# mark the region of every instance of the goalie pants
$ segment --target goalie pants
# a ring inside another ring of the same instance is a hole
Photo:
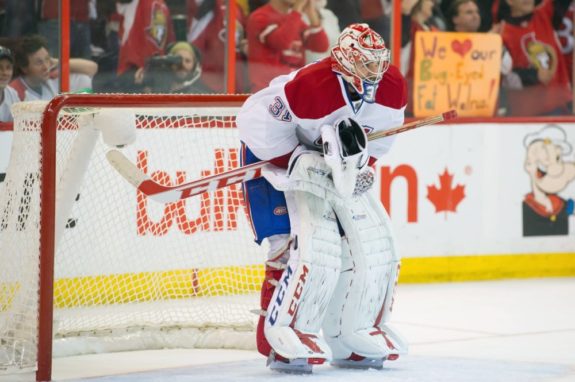
[[[256,242],[260,245],[264,239],[274,235],[290,234],[290,225],[286,202],[284,193],[275,189],[264,177],[244,182],[243,187],[244,196]],[[242,143],[241,154],[241,160],[243,166],[261,161]]]

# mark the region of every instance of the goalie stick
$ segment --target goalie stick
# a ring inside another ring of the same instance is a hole
[[[190,182],[175,186],[164,186],[154,181],[125,156],[120,150],[112,149],[106,155],[109,162],[119,174],[140,191],[157,202],[166,203],[174,202],[200,194],[261,177],[261,170],[270,161],[263,161],[241,167],[222,173],[210,176]],[[392,129],[374,132],[368,135],[369,141],[394,135],[417,128],[438,123],[456,118],[458,114],[454,109],[439,115],[420,120],[414,121]]]

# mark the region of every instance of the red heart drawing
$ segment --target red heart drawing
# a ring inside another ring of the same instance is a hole
[[[463,58],[468,51],[472,49],[472,43],[470,39],[467,39],[462,42],[458,40],[453,40],[451,46],[453,51],[459,54]]]

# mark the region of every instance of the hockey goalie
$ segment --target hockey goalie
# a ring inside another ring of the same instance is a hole
[[[244,183],[244,190],[257,244],[267,239],[269,247],[266,275],[261,292],[261,315],[257,330],[258,351],[268,357],[268,364],[272,370],[299,373],[310,373],[314,364],[329,362],[334,366],[348,368],[383,368],[383,361],[396,359],[407,350],[407,344],[389,324],[400,263],[388,215],[379,201],[368,191],[374,180],[373,164],[388,151],[392,143],[392,137],[368,142],[366,132],[389,129],[403,124],[407,93],[405,81],[398,69],[390,64],[390,54],[381,36],[364,24],[353,24],[343,30],[329,57],[288,74],[277,77],[265,88],[251,96],[244,104],[237,118],[242,146],[242,158],[244,165],[268,159],[271,163],[262,171],[264,177]]]

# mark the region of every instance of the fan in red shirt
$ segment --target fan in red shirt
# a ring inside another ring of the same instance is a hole
[[[535,8],[535,0],[507,0],[510,7],[510,15],[503,20],[501,31],[503,43],[511,55],[513,62],[513,71],[510,75],[515,77],[514,87],[507,89],[509,115],[518,116],[557,115],[570,113],[569,106],[572,100],[571,88],[568,73],[555,32],[552,20],[559,15],[564,15],[571,0],[545,0]]]
[[[146,59],[154,55],[160,54],[164,54],[167,44],[175,40],[174,33],[169,10],[164,1],[165,0],[136,0],[128,1],[124,0],[117,3],[117,13],[122,16],[122,20],[120,30],[120,47],[118,67],[118,74],[121,74],[129,68],[140,68],[144,66]]]
[[[200,51],[202,63],[202,80],[209,88],[218,93],[225,93],[224,76],[226,64],[225,60],[226,48],[226,12],[224,0],[187,0],[188,24],[187,40]],[[242,8],[236,4],[236,33],[235,40],[237,49],[236,56],[236,92],[245,92],[247,87],[245,83],[245,58],[241,49],[243,43],[244,17]]]
[[[279,75],[289,73],[305,65],[304,49],[316,52],[325,52],[329,47],[328,37],[322,27],[321,22],[313,1],[309,0],[270,0],[269,3],[255,10],[250,16],[247,23],[248,53],[248,71],[253,93],[267,86],[271,80]],[[302,13],[306,13],[310,21],[309,26],[302,19]]]

